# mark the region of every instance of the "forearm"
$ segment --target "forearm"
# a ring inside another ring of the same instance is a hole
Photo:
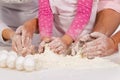
[[[53,22],[53,16],[51,8],[49,1],[50,0],[39,0],[39,14],[38,12],[39,18],[38,16],[39,20],[39,27],[40,35],[41,39],[47,37],[47,38],[52,36],[52,32]]]
[[[108,36],[110,36],[116,29],[120,23],[120,13],[117,12],[111,9],[107,9],[100,11],[97,15],[97,16],[94,29],[93,30],[93,31],[100,32]]]
[[[70,26],[70,27],[66,33],[67,34],[72,37],[73,40],[76,40],[81,33],[82,32],[89,21],[91,14],[92,7],[93,1],[94,0],[83,0],[85,1],[78,0],[78,5],[76,14],[74,19],[71,25]]]
[[[61,37],[63,38],[61,38],[64,43],[66,43],[67,46],[71,45],[71,44],[73,41],[72,37],[66,34],[63,36]]]
[[[119,30],[116,34],[111,37],[111,38],[114,42],[115,46],[115,49],[118,49],[118,45],[120,42],[120,32]]]
[[[32,28],[33,34],[34,32],[39,33],[39,32],[38,19],[39,18],[34,18],[28,21],[23,24],[25,26],[29,26],[30,25],[31,26],[32,24],[31,30]]]

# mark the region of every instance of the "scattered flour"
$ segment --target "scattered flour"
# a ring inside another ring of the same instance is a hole
[[[86,58],[82,58],[80,54],[78,54],[74,56],[66,55],[68,56],[58,55],[56,54],[51,51],[47,46],[46,44],[45,52],[40,54],[30,55],[25,56],[27,57],[18,56],[13,59],[11,59],[13,57],[9,57],[15,55],[15,53],[13,52],[8,52],[8,54],[5,50],[1,51],[0,52],[0,67],[2,68],[4,67],[13,68],[17,70],[32,71],[36,70],[49,69],[56,69],[54,68],[61,69],[61,68],[68,69],[90,69],[101,68],[105,68],[120,67],[119,64],[114,63],[109,60],[101,58],[96,57],[95,59],[91,59],[91,60]],[[2,54],[6,53],[5,54],[5,55]],[[10,61],[7,60],[9,60],[10,58]]]
[[[68,56],[59,55],[55,54],[46,46],[45,52],[42,54],[37,56],[40,57],[37,59],[39,59],[38,61],[40,65],[38,66],[41,66],[41,69],[46,68],[44,69],[57,68],[65,68],[69,69],[67,68],[74,69],[85,69],[100,68],[108,68],[115,67],[119,67],[119,65],[110,61],[110,60],[105,59],[96,57],[95,59],[91,59],[91,60],[86,58],[82,58],[80,54],[78,54],[74,56],[66,55]]]

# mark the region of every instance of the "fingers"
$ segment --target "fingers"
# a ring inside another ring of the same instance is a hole
[[[45,41],[42,41],[39,46],[38,51],[39,53],[43,53],[44,51],[45,45]]]
[[[92,39],[90,35],[91,34],[86,34],[86,35],[79,38],[79,42],[80,41],[86,42],[91,40]]]
[[[57,38],[55,39],[49,43],[49,46],[51,50],[55,49],[61,45],[61,40],[58,39],[60,38]]]
[[[23,48],[19,54],[19,55],[26,56],[27,52],[27,48]]]
[[[29,37],[27,32],[24,30],[22,30],[22,36],[21,34],[22,38],[22,45],[23,47],[27,46],[26,42],[28,42],[27,38]]]
[[[94,58],[95,57],[100,57],[104,55],[106,51],[106,49],[103,45],[99,44],[98,45],[94,45],[83,47],[82,52],[83,55],[85,56]],[[89,41],[89,43],[90,43],[90,42]],[[87,44],[88,44],[88,43],[87,42]]]
[[[22,47],[26,47],[26,48],[32,45],[32,41],[30,37],[26,37],[25,41],[24,42],[24,46]]]
[[[21,52],[22,48],[22,44],[21,40],[20,35],[14,35],[14,37],[12,39],[12,46],[13,50],[17,52],[18,54],[20,50]]]
[[[16,52],[18,52],[17,46],[15,41],[12,41],[12,49]]]
[[[27,53],[25,54],[35,54],[35,47],[32,45],[27,48]]]
[[[105,35],[99,32],[94,32],[90,34],[91,37],[98,38],[104,36],[105,36]]]
[[[26,48],[23,48],[21,51],[19,55],[25,56],[29,54],[34,54],[35,52],[35,47],[32,45]]]
[[[22,45],[21,36],[19,34],[16,38],[16,43],[18,51],[22,50]]]
[[[71,50],[71,55],[76,55],[77,53],[77,52],[73,47]]]
[[[83,48],[95,46],[100,45],[99,40],[92,40],[94,41],[86,42],[83,46]]]
[[[62,51],[63,49],[64,51],[64,47],[62,46],[57,47],[54,51],[54,52],[58,54],[63,54]]]
[[[22,30],[23,26],[21,26],[16,29],[16,34],[21,34],[22,32]]]
[[[62,54],[65,53],[66,49],[67,49],[67,45],[59,38],[55,38],[52,42],[49,43],[49,46],[52,51],[58,54]]]

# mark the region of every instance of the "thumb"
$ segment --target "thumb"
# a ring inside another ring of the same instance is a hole
[[[103,36],[105,35],[99,32],[94,32],[89,35],[94,38],[98,38]]]
[[[16,29],[16,34],[18,34],[22,33],[22,30],[23,26],[21,26]]]

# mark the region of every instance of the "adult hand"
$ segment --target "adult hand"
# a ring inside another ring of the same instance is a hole
[[[32,38],[31,37],[24,35],[21,33],[16,32],[12,38],[12,47],[14,51],[15,51],[20,55],[26,56],[24,55],[29,54],[30,54],[34,52],[35,50],[34,51],[34,46],[32,44]],[[17,29],[19,29],[22,31],[22,29],[24,33],[24,28],[23,27],[25,26],[21,26]],[[26,36],[26,38],[24,37]],[[20,30],[18,30],[18,31],[19,31]],[[24,41],[24,39],[25,39],[25,40]]]
[[[83,46],[85,42],[83,41],[77,40],[71,45],[70,49],[72,50],[70,51],[71,53],[69,54],[74,55],[75,55],[79,53],[80,54],[82,54],[78,52],[82,49],[82,45]]]
[[[83,36],[80,36],[71,46],[71,55],[76,55],[82,48],[85,43],[90,41],[94,39],[89,35],[91,34],[87,34]],[[79,54],[81,54],[80,52]]]
[[[87,56],[89,58],[93,58],[97,56],[100,57],[107,56],[112,54],[116,51],[114,41],[113,42],[112,38],[110,38],[103,34],[98,32],[94,32],[89,35],[93,38],[95,39],[91,41],[84,44],[82,52],[84,56]]]
[[[33,18],[33,20],[28,21],[22,26],[21,26],[16,30],[15,34],[12,39],[12,44],[13,50],[14,50],[18,53],[22,55],[24,55],[28,53],[34,53],[35,50],[33,49],[34,47],[32,44],[32,40],[33,34],[36,30],[36,22]]]

